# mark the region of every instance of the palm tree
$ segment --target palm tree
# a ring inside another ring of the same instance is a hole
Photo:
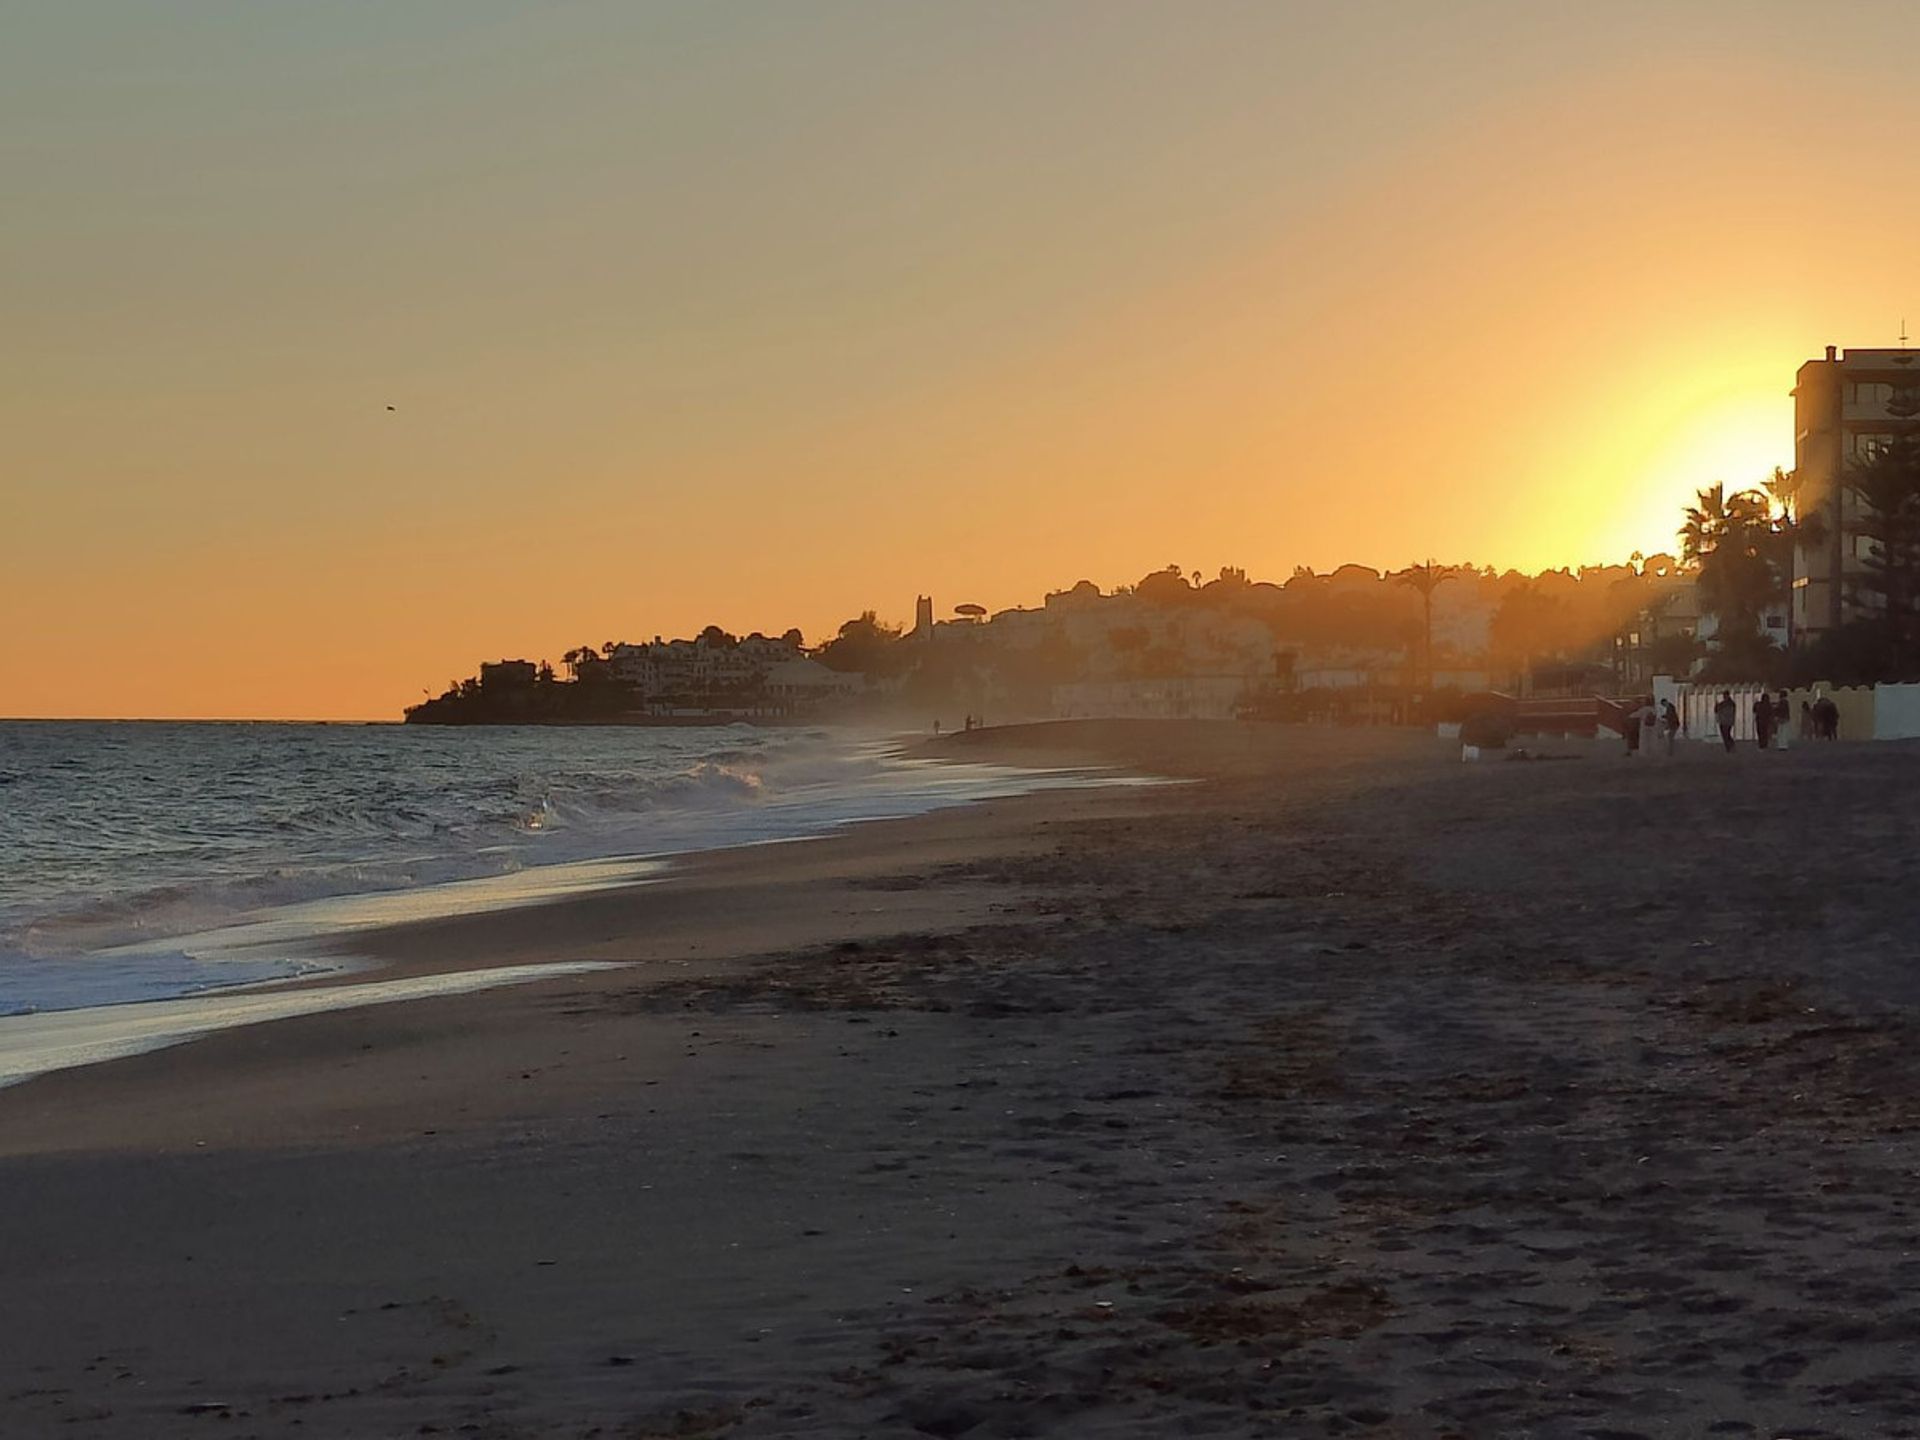
[[[1709,489],[1700,491],[1679,532],[1685,559],[1699,566],[1698,587],[1704,606],[1718,618],[1722,635],[1743,637],[1759,632],[1761,615],[1783,586],[1777,566],[1779,543],[1766,494],[1754,488],[1729,494],[1718,481]]]
[[[1762,488],[1776,508],[1779,518],[1794,524],[1798,519],[1797,508],[1801,482],[1797,473],[1777,466],[1773,469],[1771,476],[1762,483]]]
[[[1728,495],[1723,482],[1716,482],[1713,486],[1697,492],[1697,503],[1686,510],[1686,521],[1677,533],[1682,542],[1684,559],[1700,563],[1739,531],[1767,520],[1767,503],[1762,491],[1749,489]]]
[[[1773,529],[1776,541],[1771,558],[1788,589],[1789,597],[1799,551],[1823,548],[1830,541],[1831,535],[1824,510],[1817,507],[1809,514],[1803,507],[1802,481],[1796,472],[1776,467],[1762,486],[1775,507]],[[1792,642],[1791,610],[1789,606],[1789,646]]]
[[[1432,687],[1432,627],[1433,593],[1443,583],[1458,576],[1461,572],[1458,567],[1437,565],[1429,558],[1424,564],[1411,566],[1394,578],[1397,582],[1415,589],[1421,596],[1423,607],[1423,633],[1422,668],[1425,686]]]

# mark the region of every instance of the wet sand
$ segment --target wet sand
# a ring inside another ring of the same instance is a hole
[[[625,969],[266,1024],[1,1090],[0,1435],[897,1435],[1920,1436],[1914,1175],[1920,1173],[1915,748],[1830,746],[1728,758],[1703,745],[1654,764],[1573,743],[1566,763],[1463,765],[1427,736],[1243,726],[1086,724],[959,735],[941,754],[1024,763],[1112,763],[1195,780],[1179,787],[1051,793],[699,861],[662,885],[383,934],[384,976],[534,960],[628,960]]]

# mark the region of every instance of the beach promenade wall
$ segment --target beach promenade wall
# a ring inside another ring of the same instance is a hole
[[[1878,740],[1906,739],[1920,737],[1920,684],[1889,684],[1875,687],[1871,734]]]

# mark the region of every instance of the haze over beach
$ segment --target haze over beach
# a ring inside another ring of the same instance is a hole
[[[479,1436],[491,1440],[1272,1436],[1351,1440],[1857,1440],[1920,1436],[1914,1178],[1920,1156],[1920,345],[1905,156],[1920,11],[1889,4],[853,3],[0,3],[0,1438]]]
[[[1847,4],[1844,23],[1804,5],[1264,5],[712,6],[611,3],[232,6],[14,4],[0,56],[0,118],[8,135],[7,370],[0,392],[0,612],[0,714],[384,719],[483,655],[552,655],[590,635],[799,628],[814,642],[866,608],[903,622],[916,592],[1006,607],[1085,577],[1107,586],[1156,568],[1395,566],[1431,554],[1532,571],[1670,549],[1677,508],[1715,479],[1739,486],[1792,461],[1791,367],[1835,338],[1891,345],[1904,313],[1917,316],[1904,190],[1886,184],[1886,145],[1920,121],[1903,54],[1914,20],[1899,3]]]

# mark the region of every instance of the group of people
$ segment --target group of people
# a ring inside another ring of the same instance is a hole
[[[1623,729],[1629,755],[1642,751],[1651,752],[1663,737],[1667,755],[1673,755],[1677,738],[1684,728],[1682,718],[1672,699],[1666,699],[1656,708],[1651,700],[1644,703],[1630,715]],[[1754,698],[1751,711],[1757,748],[1763,750],[1788,748],[1793,714],[1788,692],[1783,689],[1773,696],[1763,691]],[[1801,702],[1798,730],[1800,739],[1838,739],[1839,709],[1832,699],[1822,694],[1810,702]],[[1724,691],[1714,709],[1714,718],[1727,753],[1736,749],[1734,733],[1739,721],[1739,706],[1729,691]]]
[[[1803,738],[1834,740],[1838,738],[1840,716],[1837,704],[1829,697],[1821,695],[1812,702],[1802,701],[1801,710],[1800,732]]]
[[[1753,700],[1752,713],[1757,749],[1787,749],[1793,714],[1788,692],[1781,688],[1775,697],[1762,692]],[[1799,728],[1800,738],[1834,740],[1838,737],[1839,719],[1838,705],[1829,697],[1821,695],[1810,702],[1802,701]],[[1725,750],[1730,753],[1735,749],[1734,730],[1738,721],[1739,709],[1730,692],[1724,691],[1713,711]]]
[[[1664,735],[1666,754],[1673,755],[1676,739],[1682,728],[1682,721],[1678,711],[1671,700],[1665,700],[1657,712],[1651,701],[1644,704],[1630,716],[1624,730],[1629,756],[1641,750],[1651,753],[1661,737]]]

